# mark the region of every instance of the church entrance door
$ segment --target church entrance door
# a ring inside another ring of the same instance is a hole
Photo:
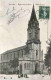
[[[36,63],[35,66],[35,72],[37,75],[38,71],[38,63]]]

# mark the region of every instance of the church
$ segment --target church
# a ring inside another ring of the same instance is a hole
[[[40,36],[40,32],[39,23],[37,19],[34,7],[34,4],[32,10],[31,14],[30,19],[28,23],[27,36],[28,36],[27,39],[26,45],[16,48],[9,50],[8,50],[5,52],[1,54],[1,64],[0,62],[1,66],[0,64],[1,72],[2,73],[7,73],[9,71],[13,73],[14,69],[15,68],[10,68],[9,63],[10,60],[15,60],[13,59],[17,58],[19,62],[19,66],[17,68],[16,66],[16,71],[19,70],[19,74],[30,74],[39,73],[43,73],[43,51],[41,51],[41,45]],[[6,69],[4,72],[4,68],[7,68],[7,72]]]

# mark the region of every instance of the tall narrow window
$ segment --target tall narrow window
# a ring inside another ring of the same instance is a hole
[[[22,51],[22,58],[23,56],[23,49]]]
[[[2,55],[1,57],[1,62],[2,60]]]
[[[9,54],[6,54],[7,61],[9,58]]]
[[[38,37],[38,31],[39,30],[35,29],[35,36],[36,40]]]
[[[29,38],[30,40],[32,36],[32,32],[30,28],[29,33]]]
[[[15,57],[15,51],[14,53],[14,59]]]
[[[38,50],[36,50],[36,57],[38,54]]]
[[[26,64],[25,62],[24,67],[26,70]]]
[[[29,39],[31,39],[32,35],[33,34],[29,33]]]
[[[30,62],[29,64],[29,70],[30,68]]]
[[[19,57],[19,50],[18,52],[18,59]]]
[[[36,50],[36,58],[38,58],[38,50]]]

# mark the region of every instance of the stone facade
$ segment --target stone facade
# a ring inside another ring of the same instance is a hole
[[[28,24],[27,35],[28,36],[27,40],[26,45],[21,47],[10,50],[7,51],[2,54],[1,55],[1,64],[0,62],[1,66],[1,73],[4,73],[4,67],[5,68],[9,68],[7,70],[11,71],[12,72],[15,70],[12,68],[10,68],[9,63],[10,60],[15,60],[13,59],[18,58],[19,64],[18,68],[16,68],[16,71],[19,70],[19,74],[29,74],[40,73],[41,72],[42,74],[43,70],[43,52],[41,51],[41,47],[40,34],[40,30],[38,20],[37,20],[34,8],[34,4],[33,7],[30,19]],[[5,72],[6,74],[8,71]]]

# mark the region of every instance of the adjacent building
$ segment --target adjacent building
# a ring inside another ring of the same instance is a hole
[[[37,19],[34,7],[34,4],[32,10],[32,11],[30,19],[28,23],[27,36],[27,40],[26,45],[13,49],[7,51],[1,54],[1,73],[7,72],[5,73],[9,72],[5,70],[4,72],[4,67],[6,70],[6,67],[8,71],[9,70],[11,72],[15,71],[14,70],[14,68],[10,68],[9,61],[11,60],[15,60],[13,59],[17,58],[19,62],[19,65],[16,69],[16,71],[19,70],[19,74],[28,74],[41,73],[39,72],[43,73],[43,51],[41,51],[41,45],[40,36],[40,32],[39,23]]]

